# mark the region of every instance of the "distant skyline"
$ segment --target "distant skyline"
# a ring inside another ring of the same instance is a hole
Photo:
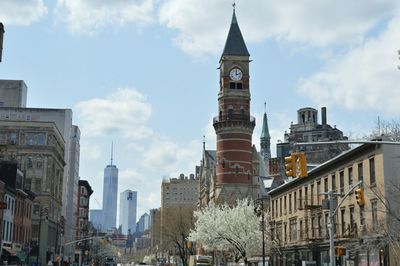
[[[80,178],[88,180],[94,191],[91,198],[90,209],[102,209],[103,168],[109,161],[110,142],[114,141],[114,162],[119,168],[118,194],[128,188],[138,192],[138,216],[160,206],[160,190],[162,177],[178,177],[181,172],[187,175],[195,172],[195,165],[200,162],[204,134],[207,149],[215,148],[215,136],[211,118],[217,115],[217,98],[219,86],[219,60],[229,28],[232,12],[232,0],[217,1],[213,0],[140,0],[93,1],[79,0],[1,0],[0,5],[0,21],[4,23],[5,29],[2,61],[0,65],[0,78],[24,80],[28,87],[27,107],[50,108],[72,108],[73,122],[81,128],[81,149]],[[368,134],[374,127],[378,116],[386,121],[400,116],[400,91],[397,87],[400,82],[397,51],[400,43],[400,2],[392,0],[310,1],[236,0],[237,18],[252,61],[250,67],[251,114],[257,118],[253,141],[258,149],[265,101],[268,115],[272,157],[276,154],[276,143],[297,119],[297,109],[307,106],[317,108],[327,106],[328,124],[335,125],[347,135],[354,138]]]

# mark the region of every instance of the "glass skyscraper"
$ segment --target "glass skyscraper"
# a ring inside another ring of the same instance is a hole
[[[136,230],[136,225],[137,203],[137,192],[135,191],[130,190],[126,190],[121,193],[120,194],[120,206],[119,219],[119,223],[122,227],[122,233],[127,235],[129,231],[132,235]]]
[[[117,200],[118,192],[117,194],[118,186],[118,169],[112,162],[112,155],[111,157],[111,164],[107,166],[104,170],[103,194],[103,230],[107,230],[116,227],[117,204]]]

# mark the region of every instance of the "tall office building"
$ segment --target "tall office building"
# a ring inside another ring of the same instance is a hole
[[[132,235],[136,230],[136,226],[137,208],[137,192],[135,191],[130,190],[126,190],[121,193],[120,194],[120,206],[119,219],[119,223],[122,227],[122,233],[127,235],[129,231]]]
[[[111,228],[116,228],[117,201],[118,177],[118,169],[113,163],[113,148],[111,148],[111,162],[104,170],[103,194],[103,230],[107,230]]]

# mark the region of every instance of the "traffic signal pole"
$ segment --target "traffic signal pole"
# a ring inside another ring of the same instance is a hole
[[[359,181],[358,183],[351,187],[350,188],[348,192],[343,196],[340,202],[334,210],[334,197],[342,195],[339,193],[337,193],[332,190],[328,192],[323,192],[319,194],[324,195],[328,195],[329,207],[329,215],[328,213],[329,218],[327,228],[328,226],[329,236],[329,246],[330,262],[330,266],[334,266],[336,265],[335,261],[334,244],[334,232],[333,228],[334,224],[334,217],[340,207],[346,198],[352,193],[355,188],[362,184],[362,181]]]

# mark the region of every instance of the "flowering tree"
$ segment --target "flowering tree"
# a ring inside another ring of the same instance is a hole
[[[194,217],[196,218],[195,229],[190,232],[189,239],[200,243],[206,251],[218,250],[231,252],[234,256],[235,262],[237,262],[242,258],[247,265],[247,257],[261,253],[262,243],[262,234],[260,226],[260,218],[255,215],[253,202],[246,199],[237,201],[235,206],[230,206],[226,204],[222,205],[216,205],[212,204],[202,210],[194,211]],[[264,228],[266,233],[268,228]],[[264,223],[266,227],[268,224]]]

